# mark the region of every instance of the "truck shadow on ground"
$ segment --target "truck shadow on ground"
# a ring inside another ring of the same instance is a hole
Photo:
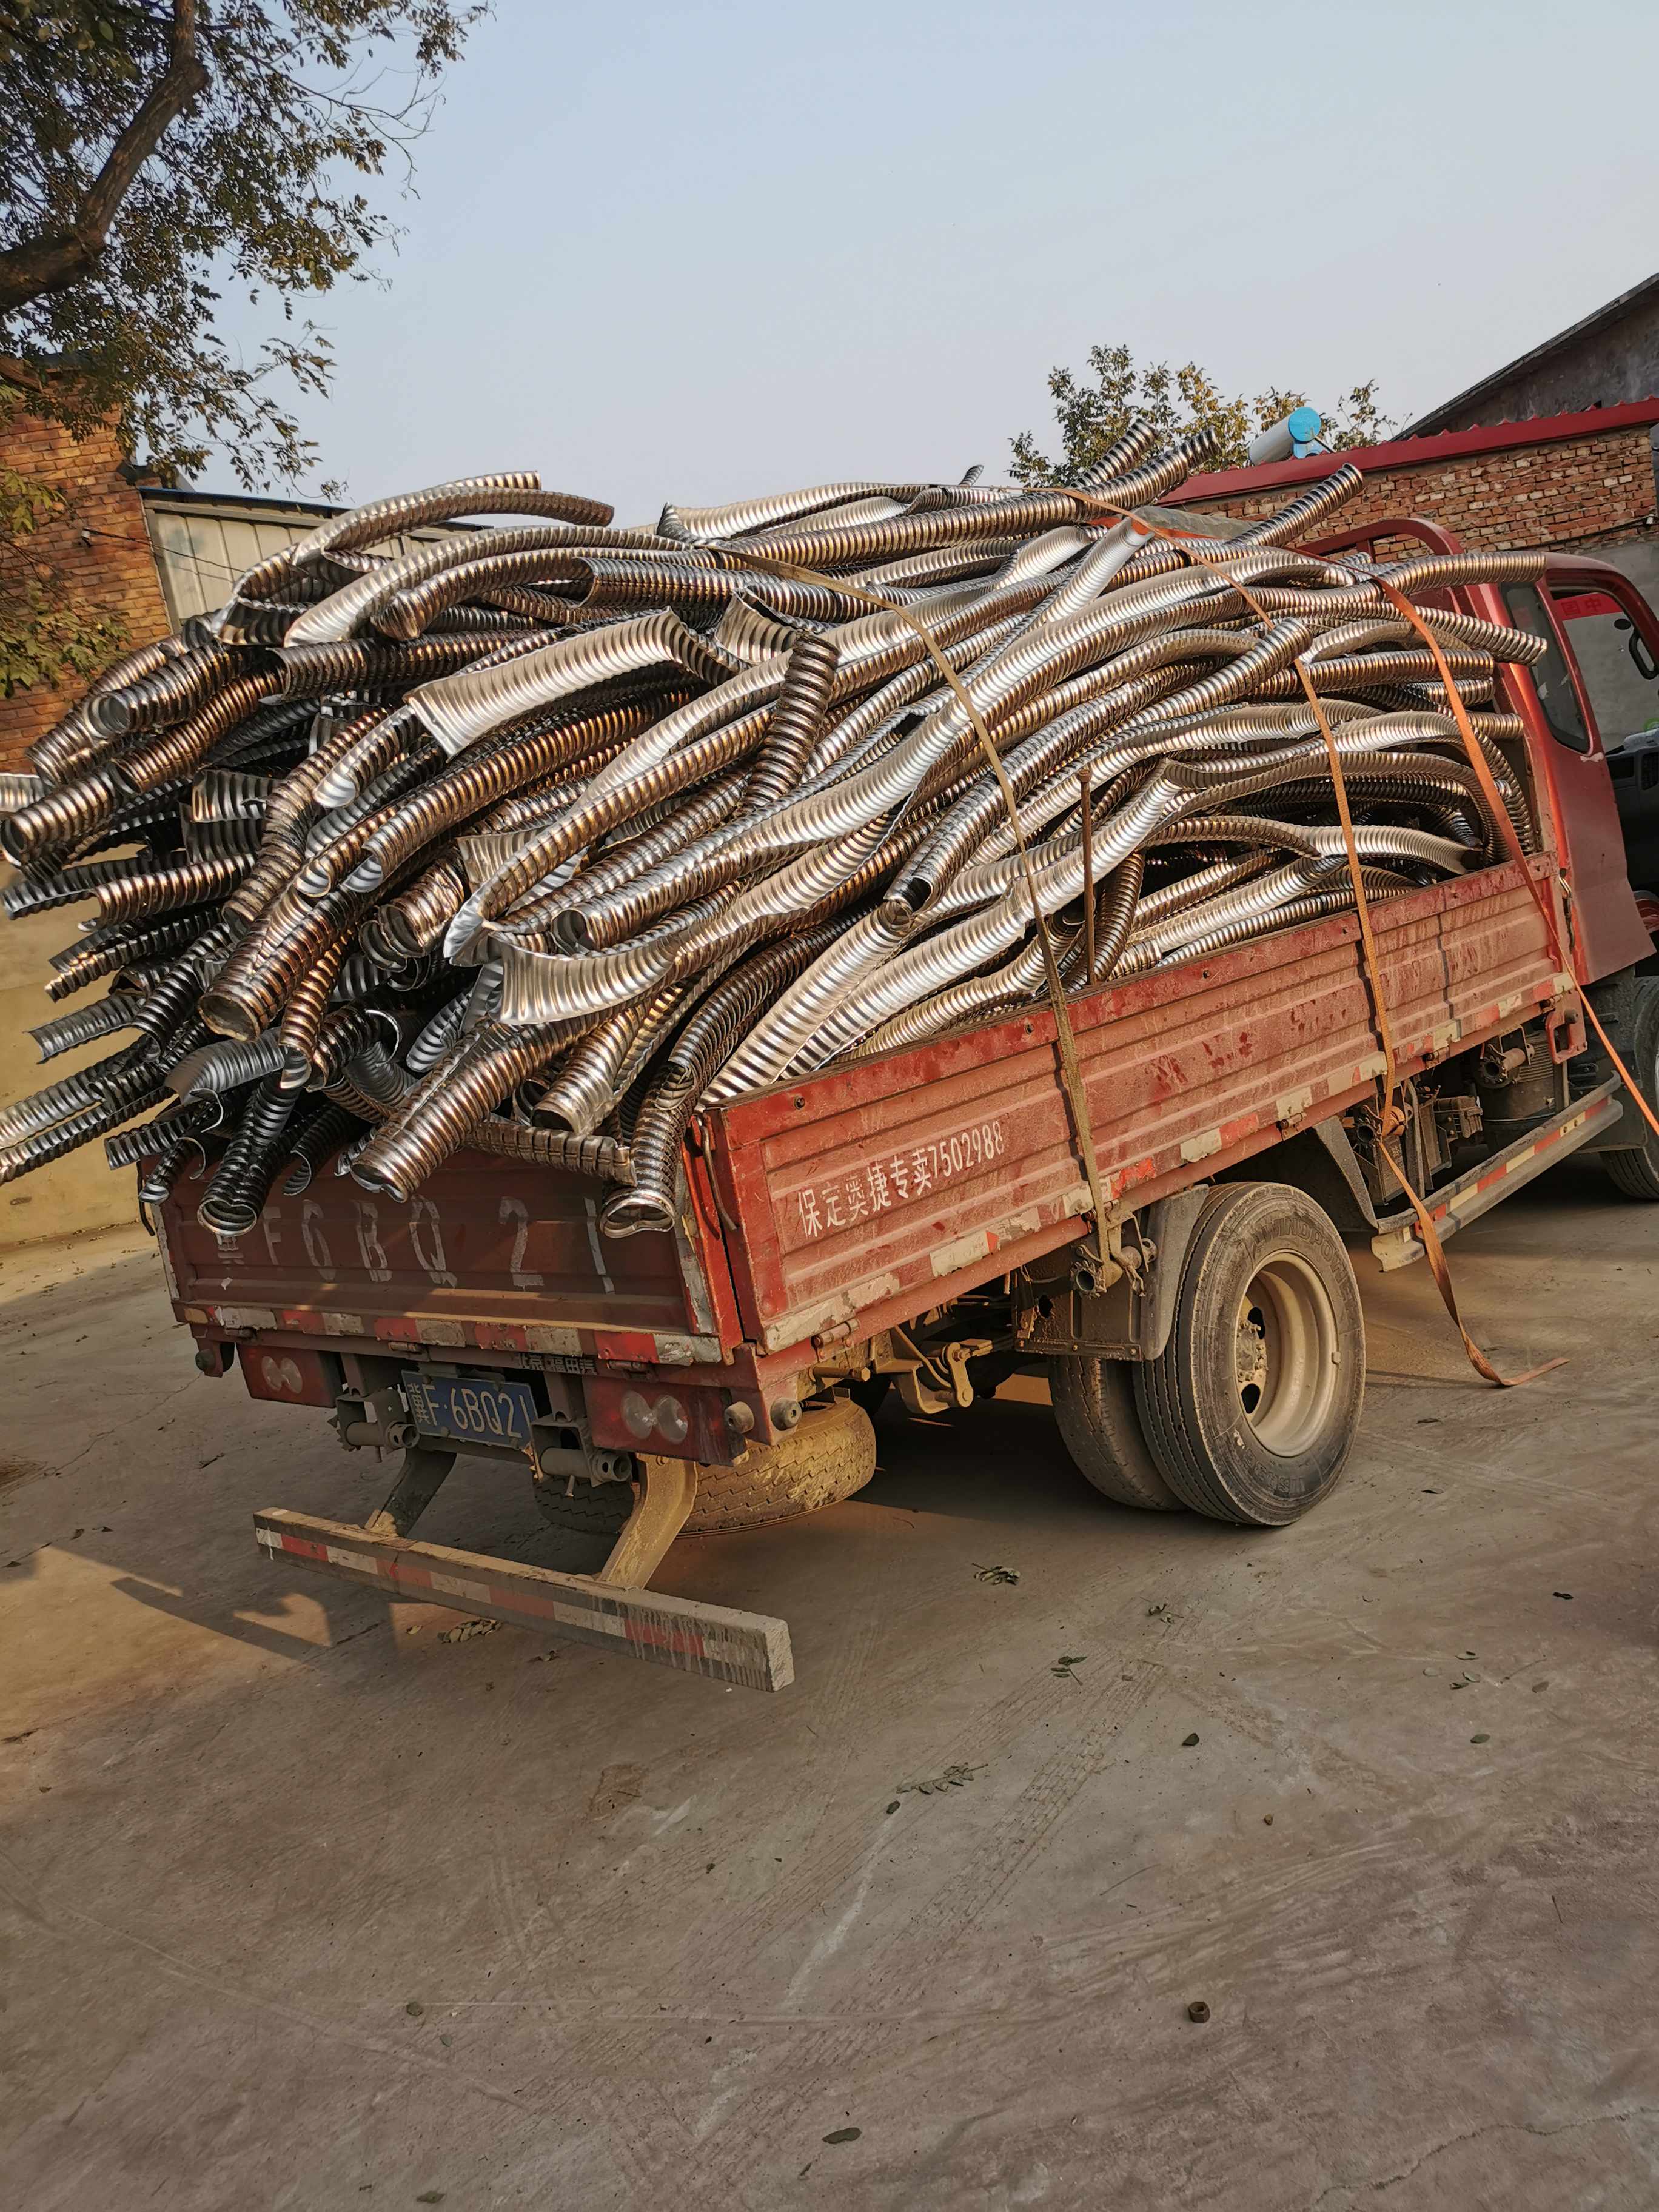
[[[254,1547],[251,1514],[273,1503],[343,1520],[367,1517],[391,1486],[394,1463],[339,1451],[318,1420],[230,1397],[234,1381],[194,1384],[187,1401],[216,1451],[174,1442],[167,1455],[113,1449],[92,1468],[39,1467],[24,1474],[7,1498],[40,1527],[37,1538],[0,1539],[0,1586],[51,1577],[55,1553],[147,1613],[307,1668],[374,1632],[416,1623],[428,1640],[462,1623],[464,1613],[386,1600],[321,1576],[282,1571]],[[871,1547],[920,1527],[946,1540],[972,1529],[975,1556],[994,1566],[1002,1553],[1111,1542],[1166,1534],[1175,1516],[1138,1516],[1099,1497],[1069,1463],[1045,1403],[999,1398],[944,1417],[914,1419],[891,1409],[878,1416],[878,1464],[872,1482],[844,1504],[762,1529],[679,1540],[653,1578],[653,1587],[680,1595],[783,1616],[820,1605],[826,1579],[868,1573]],[[552,1540],[537,1516],[529,1484],[497,1462],[462,1458],[419,1526],[423,1540],[550,1565]],[[1181,1519],[1195,1542],[1240,1540],[1244,1533]],[[193,1496],[179,1481],[186,1468],[201,1477]]]

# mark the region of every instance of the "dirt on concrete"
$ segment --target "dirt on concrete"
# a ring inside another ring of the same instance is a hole
[[[1301,1525],[1269,1534],[1110,1507],[1068,1468],[1037,1388],[939,1422],[881,1417],[881,1469],[854,1500],[790,1527],[678,1544],[659,1586],[789,1620],[799,1680],[772,1698],[508,1631],[444,1643],[457,1616],[283,1571],[255,1552],[248,1516],[266,1504],[356,1518],[377,1504],[387,1471],[335,1445],[320,1416],[264,1406],[196,1373],[142,1237],[12,1256],[0,1271],[0,1354],[7,1380],[0,1503],[0,2203],[36,2212],[516,2206],[614,2212],[1209,2207],[1254,2212],[1652,2207],[1659,2199],[1656,1486],[1659,1212],[1620,1202],[1592,1164],[1573,1162],[1456,1240],[1451,1261],[1475,1333],[1515,1367],[1565,1352],[1570,1364],[1513,1394],[1474,1382],[1420,1268],[1381,1279],[1363,1258],[1371,1369],[1363,1438],[1338,1492]],[[541,1539],[528,1484],[463,1462],[421,1533],[536,1559]]]

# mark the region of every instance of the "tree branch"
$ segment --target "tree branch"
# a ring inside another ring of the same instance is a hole
[[[73,224],[67,229],[42,234],[0,253],[0,313],[14,311],[36,297],[64,290],[89,274],[106,249],[110,228],[139,173],[175,121],[206,87],[209,78],[198,52],[197,0],[174,0],[167,66],[112,146],[100,173],[88,190]]]

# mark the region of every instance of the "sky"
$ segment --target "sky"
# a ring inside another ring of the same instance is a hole
[[[382,187],[405,232],[374,285],[346,284],[312,307],[338,355],[331,397],[301,404],[301,420],[353,502],[485,469],[538,467],[545,483],[611,500],[622,522],[653,519],[665,499],[693,505],[842,477],[953,478],[974,461],[1003,475],[1013,433],[1053,428],[1045,376],[1098,342],[1206,367],[1224,389],[1304,388],[1316,403],[1374,376],[1385,409],[1403,423],[1659,267],[1659,142],[1651,125],[1659,21],[1652,0],[1607,0],[1594,11],[1522,0],[1332,6],[983,4],[983,0],[844,0],[825,6],[498,2],[475,34],[416,155],[416,198]],[[251,347],[261,324],[238,312],[225,325]]]

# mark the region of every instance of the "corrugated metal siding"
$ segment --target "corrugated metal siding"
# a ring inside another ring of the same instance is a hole
[[[331,509],[295,509],[289,514],[240,508],[234,499],[211,507],[194,502],[175,506],[152,496],[145,500],[145,518],[169,615],[175,629],[187,617],[212,611],[224,604],[237,577],[257,562],[309,534]],[[378,552],[403,552],[412,544],[455,533],[423,530],[371,549]]]
[[[236,577],[257,562],[298,540],[315,527],[318,518],[296,516],[292,521],[237,514],[230,506],[222,510],[170,509],[156,502],[146,502],[146,516],[169,615],[175,628],[190,617],[211,611],[224,604]]]

